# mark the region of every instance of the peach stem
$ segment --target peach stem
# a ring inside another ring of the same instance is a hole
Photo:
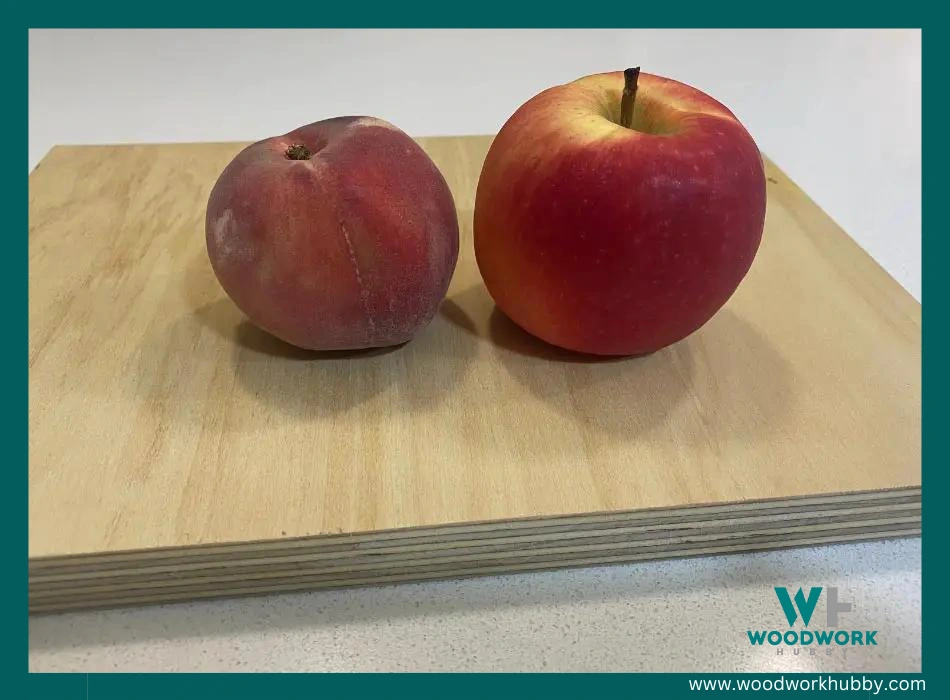
[[[636,96],[638,79],[640,67],[626,69],[624,72],[625,83],[621,101],[620,122],[621,126],[627,128],[631,128],[633,118],[634,102]]]
[[[307,147],[301,144],[292,144],[285,152],[285,157],[292,160],[307,160],[311,158],[312,153]]]

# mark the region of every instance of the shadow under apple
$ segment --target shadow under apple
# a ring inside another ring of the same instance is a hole
[[[779,429],[794,400],[789,362],[753,325],[725,307],[700,329],[679,342],[648,355],[624,358],[590,357],[555,348],[527,334],[496,308],[491,317],[490,336],[499,347],[498,358],[506,370],[533,394],[594,428],[617,436],[632,437],[654,433],[694,443],[702,443],[718,452],[722,441],[737,438],[755,441],[766,440]],[[572,363],[571,370],[563,373],[563,380],[538,367],[537,358],[559,363]]]
[[[497,308],[483,285],[475,285],[452,296],[451,322],[458,316],[469,321],[461,329],[492,345],[498,364],[532,395],[584,425],[623,440],[634,440],[650,436],[711,443],[724,439],[766,440],[780,428],[796,400],[789,362],[758,329],[727,306],[688,338],[646,356],[607,357],[577,353],[553,346],[524,331]],[[685,422],[678,429],[671,421]]]

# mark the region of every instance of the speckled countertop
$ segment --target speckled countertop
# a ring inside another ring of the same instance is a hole
[[[361,589],[295,594],[30,618],[30,671],[799,671],[851,672],[919,671],[921,666],[921,540],[911,539],[773,552]],[[877,630],[878,646],[799,653],[749,645],[746,629],[788,629],[773,586],[838,586],[840,600],[852,602],[852,612],[842,616],[842,627]]]

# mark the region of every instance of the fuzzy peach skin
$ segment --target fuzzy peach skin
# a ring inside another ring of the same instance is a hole
[[[206,215],[206,244],[212,267],[224,290],[253,323],[292,345],[315,350],[355,349],[395,345],[408,341],[432,319],[447,290],[458,258],[458,223],[452,195],[441,173],[423,150],[409,136],[388,122],[370,117],[340,117],[317,122],[247,147],[227,166],[212,189]],[[286,153],[294,145],[305,146],[311,153],[310,159],[292,160]]]
[[[703,325],[731,296],[751,266],[762,236],[766,204],[765,176],[760,151],[747,131],[724,105],[688,85],[640,72],[631,128],[619,124],[624,75],[618,72],[593,75],[541,92],[517,110],[493,142],[479,178],[474,216],[474,240],[477,262],[489,292],[504,313],[529,332],[554,345],[581,352],[606,355],[634,355],[652,352],[682,339]]]

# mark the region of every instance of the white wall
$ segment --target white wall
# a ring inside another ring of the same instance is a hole
[[[921,291],[921,36],[919,31],[789,30],[306,30],[284,31],[218,30],[33,30],[30,34],[30,169],[53,144],[260,139],[318,119],[341,114],[372,114],[390,120],[413,135],[493,133],[519,104],[541,89],[590,73],[641,65],[644,70],[692,83],[728,105],[744,122],[763,149],[918,299]]]

